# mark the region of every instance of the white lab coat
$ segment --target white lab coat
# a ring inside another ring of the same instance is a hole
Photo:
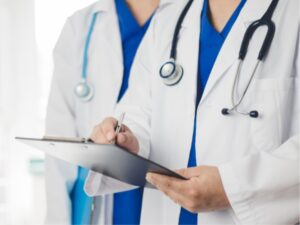
[[[54,62],[55,66],[53,79],[47,114],[46,125],[46,135],[75,137],[73,136],[87,137],[91,134],[93,127],[109,115],[111,115],[115,107],[122,81],[123,73],[123,62],[121,42],[117,16],[115,9],[114,1],[110,0],[102,0],[76,13],[67,20],[54,51]],[[71,165],[67,163],[47,156],[46,163],[47,208],[47,224],[71,224],[71,205],[69,194],[72,189],[77,177],[77,166]],[[83,52],[85,42],[92,16],[94,12],[99,12],[90,45],[89,53],[88,76],[89,83],[93,85],[95,90],[95,95],[91,102],[83,102],[74,95],[74,87],[81,79]],[[106,223],[110,223],[110,208],[106,214],[107,218],[100,217],[106,220]],[[109,197],[104,200],[111,201]]]
[[[197,111],[196,156],[198,165],[213,165],[218,166],[225,190],[232,207],[222,211],[199,213],[198,224],[296,224],[299,220],[299,134],[300,124],[299,72],[300,68],[299,55],[299,0],[288,0],[280,1],[273,17],[277,28],[273,43],[265,61],[260,65],[248,92],[239,108],[241,111],[258,110],[261,115],[256,119],[238,114],[227,116],[221,114],[222,108],[231,106],[231,91],[237,68],[239,48],[246,29],[250,23],[262,17],[272,0],[249,0],[245,5],[227,38],[213,68]],[[159,75],[160,66],[168,59],[175,25],[186,1],[163,0],[137,56],[132,72],[129,90],[117,110],[126,112],[125,123],[134,124],[133,130],[139,137],[144,146],[151,144],[150,158],[172,169],[186,168],[190,150],[193,130],[198,70],[198,58],[200,23],[200,16],[203,0],[195,0],[184,21],[180,33],[176,60],[184,67],[184,77],[178,85],[171,87],[165,86]],[[141,224],[178,224],[180,207],[158,191],[146,189],[144,193]],[[260,28],[252,39],[242,70],[241,78],[238,84],[238,97],[242,93],[254,68],[259,50],[265,34],[266,29]],[[95,176],[86,180],[89,187],[93,186]],[[94,192],[101,184],[94,182]]]

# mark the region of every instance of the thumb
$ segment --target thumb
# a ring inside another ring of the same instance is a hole
[[[119,146],[124,148],[133,153],[137,154],[139,150],[139,145],[136,137],[130,132],[121,132],[123,133],[119,133],[117,137],[116,142]]]
[[[200,168],[198,167],[191,167],[189,168],[185,168],[177,170],[175,172],[188,179],[193,178],[191,177],[196,177],[200,175]]]

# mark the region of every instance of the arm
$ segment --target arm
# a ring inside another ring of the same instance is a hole
[[[236,215],[243,224],[253,223],[268,224],[281,224],[289,220],[293,224],[298,222],[299,210],[299,166],[300,136],[295,136],[271,153],[262,152],[220,165],[219,169],[223,185],[231,205]],[[283,209],[286,213],[281,213]],[[271,217],[267,215],[272,215]]]
[[[290,96],[292,100],[289,104],[288,113],[283,121],[288,122],[288,129],[282,131],[287,138],[283,142],[278,148],[268,151],[262,150],[256,153],[247,155],[225,163],[216,167],[199,166],[199,167],[185,169],[177,172],[190,179],[185,181],[154,174],[149,174],[146,179],[157,187],[177,203],[189,210],[194,212],[198,212],[220,210],[231,207],[233,210],[239,224],[296,224],[299,220],[299,205],[300,197],[299,193],[300,173],[300,137],[299,133],[300,125],[300,114],[299,71],[300,67],[299,52],[299,40],[298,42],[298,52],[295,58],[294,67],[295,83]]]
[[[126,113],[124,122],[127,126],[125,132],[122,132],[116,137],[113,131],[117,120],[113,118],[109,118],[97,126],[95,128],[92,135],[92,139],[96,142],[101,143],[109,143],[112,139],[116,138],[116,142],[117,144],[142,156],[148,158],[150,150],[150,120],[151,112],[150,108],[151,88],[151,70],[147,68],[152,68],[150,64],[150,43],[152,35],[151,25],[138,51],[132,68],[130,77],[129,88],[122,100],[118,105],[115,114],[117,119],[122,112]],[[106,177],[91,171],[86,181],[85,188],[86,193],[91,196],[95,196],[100,195],[128,190],[134,187]],[[137,136],[132,135],[133,132]]]
[[[74,38],[74,32],[70,21],[67,21],[55,48],[54,53],[54,73],[48,105],[46,121],[46,135],[53,136],[66,136],[73,137],[77,136],[74,114],[73,89],[72,77],[79,77],[76,65],[75,52],[76,46]],[[57,159],[50,157],[46,157],[46,189],[47,203],[46,224],[71,224],[71,201],[69,195],[73,187],[77,174],[77,167]]]
[[[264,152],[249,155],[224,164],[218,167],[208,166],[200,166],[176,171],[188,179],[184,181],[174,178],[151,173],[147,174],[147,180],[168,196],[176,203],[194,213],[221,210],[231,207],[235,214],[241,224],[287,224],[296,224],[299,219],[299,166],[300,136],[294,136],[272,153]]]
[[[242,224],[248,223],[271,224],[284,224],[282,223],[296,224],[299,220],[300,213],[299,209],[300,199],[300,142],[300,137],[299,133],[300,125],[300,96],[299,89],[300,85],[299,80],[300,62],[299,58],[300,46],[299,28],[298,31],[298,46],[293,66],[295,78],[292,101],[290,105],[288,118],[284,121],[291,121],[288,127],[290,131],[287,134],[289,138],[278,148],[270,152],[260,152],[219,166],[219,169],[226,193],[233,209],[236,215]]]

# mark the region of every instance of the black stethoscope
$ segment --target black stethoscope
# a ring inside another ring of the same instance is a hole
[[[253,118],[258,118],[259,114],[258,110],[252,110],[248,112],[242,112],[238,110],[238,107],[242,102],[247,92],[255,74],[259,65],[265,57],[270,47],[274,37],[276,28],[275,24],[272,20],[273,14],[278,4],[279,0],[273,0],[264,15],[259,19],[250,24],[246,31],[240,48],[239,55],[239,62],[238,67],[234,81],[231,95],[232,107],[230,108],[224,108],[220,111],[224,116],[235,112],[240,114],[249,116]],[[259,53],[255,67],[251,75],[247,85],[242,95],[238,101],[235,102],[234,95],[239,78],[243,62],[247,54],[249,44],[256,30],[262,26],[266,26],[268,30],[262,46]],[[176,25],[174,33],[170,55],[170,59],[165,63],[161,67],[159,73],[164,83],[168,86],[173,86],[179,83],[183,77],[184,71],[183,67],[176,62],[176,53],[179,35],[182,23],[188,12],[194,0],[189,0],[181,13]]]

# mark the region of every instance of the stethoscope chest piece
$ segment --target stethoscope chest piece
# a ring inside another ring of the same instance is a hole
[[[160,76],[163,80],[164,84],[168,86],[172,86],[178,84],[182,78],[184,72],[182,66],[178,65],[175,61],[176,60],[171,59],[162,65],[159,72]]]
[[[92,86],[85,81],[82,81],[76,85],[74,89],[74,92],[77,97],[83,101],[86,102],[90,101],[93,98],[94,94],[94,90]]]

